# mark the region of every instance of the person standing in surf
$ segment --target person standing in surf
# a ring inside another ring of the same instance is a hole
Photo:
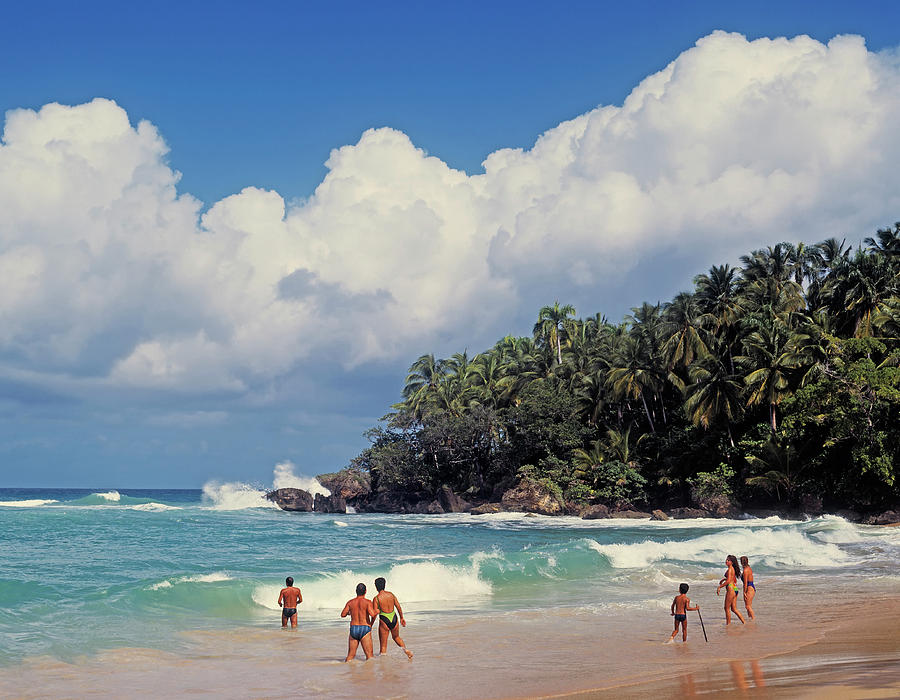
[[[348,662],[355,657],[358,648],[361,643],[367,660],[373,658],[373,645],[371,633],[371,628],[376,616],[376,612],[372,602],[365,597],[366,587],[364,583],[359,583],[356,588],[357,596],[346,603],[341,613],[341,618],[351,615],[348,645],[348,654],[344,662]]]
[[[282,607],[282,628],[286,627],[289,620],[290,620],[292,628],[297,626],[297,605],[302,602],[302,595],[299,588],[293,586],[293,577],[286,577],[286,587],[281,590],[278,599],[278,605]]]
[[[375,586],[378,592],[372,601],[378,613],[379,627],[380,654],[386,654],[390,635],[396,644],[401,647],[411,661],[414,655],[406,646],[399,634],[399,626],[406,627],[406,622],[399,602],[393,593],[385,590],[386,582],[383,577],[377,577],[375,581]]]
[[[738,589],[737,581],[740,576],[740,566],[737,559],[734,555],[728,555],[726,559],[727,569],[717,588],[717,596],[721,594],[719,592],[724,585],[726,591],[724,607],[726,619],[726,625],[730,625],[732,611],[744,625],[745,621],[736,607],[736,600]]]
[[[743,584],[743,597],[745,608],[750,619],[755,621],[755,616],[752,607],[752,603],[756,593],[753,571],[749,564],[748,556],[741,556],[740,561],[743,570],[741,576]]]

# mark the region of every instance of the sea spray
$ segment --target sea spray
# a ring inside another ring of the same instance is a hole
[[[295,465],[289,461],[276,464],[274,469],[273,484],[273,489],[290,488],[296,488],[304,490],[313,495],[320,494],[324,496],[328,496],[332,493],[326,488],[314,477],[302,477],[295,474],[294,471]]]
[[[215,481],[210,481],[203,485],[203,501],[206,506],[221,511],[260,508],[277,509],[278,505],[265,499],[265,491],[247,484],[238,482],[222,483]]]
[[[269,490],[241,482],[232,482],[222,483],[216,480],[209,480],[202,488],[204,504],[216,510],[238,510],[258,508],[278,509],[278,505],[264,497]],[[324,487],[313,477],[302,477],[294,473],[295,465],[289,461],[277,463],[273,471],[273,489],[288,488],[298,488],[313,494],[330,495],[330,491]]]

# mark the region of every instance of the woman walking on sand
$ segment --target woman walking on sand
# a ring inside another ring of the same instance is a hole
[[[750,619],[754,621],[755,617],[752,607],[752,602],[756,592],[753,573],[748,560],[747,556],[741,556],[740,561],[743,570],[741,576],[743,584],[743,597],[745,608]]]
[[[731,620],[732,611],[744,625],[744,619],[741,615],[736,606],[736,600],[738,588],[737,581],[740,576],[740,566],[737,559],[734,555],[728,555],[726,559],[727,569],[717,588],[717,596],[723,585],[726,589],[726,593],[724,607],[726,619],[726,625],[730,625]]]

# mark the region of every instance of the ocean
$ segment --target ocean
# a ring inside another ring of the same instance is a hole
[[[900,529],[856,525],[831,515],[794,522],[777,519],[634,521],[500,514],[482,516],[288,513],[263,500],[263,490],[234,483],[197,490],[71,489],[0,489],[0,677],[18,667],[54,669],[115,663],[116,652],[158,653],[187,663],[204,657],[199,649],[260,645],[283,644],[277,596],[286,576],[292,576],[304,595],[299,610],[299,634],[317,653],[309,677],[325,684],[346,651],[346,623],[338,614],[360,581],[373,593],[373,578],[383,576],[404,607],[409,626],[402,631],[408,646],[421,656],[438,653],[438,644],[487,629],[484,623],[495,620],[502,630],[528,620],[528,645],[501,653],[523,665],[541,648],[534,630],[596,629],[606,642],[616,638],[621,654],[646,654],[671,633],[669,606],[680,582],[691,584],[690,597],[701,604],[707,632],[724,644],[722,602],[714,593],[727,554],[749,557],[759,591],[754,605],[768,644],[790,643],[791,634],[773,624],[792,615],[791,595],[807,606],[837,589],[868,597],[897,594]],[[469,668],[465,653],[445,658],[446,664]],[[703,641],[700,628],[691,627],[692,644]],[[798,619],[793,629],[807,632],[813,625]],[[470,696],[462,684],[458,697]]]

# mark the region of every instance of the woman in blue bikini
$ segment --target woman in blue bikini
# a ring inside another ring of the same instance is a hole
[[[751,620],[756,619],[752,607],[752,602],[756,592],[753,572],[749,564],[747,556],[743,556],[739,559],[743,569],[741,576],[743,583],[743,598],[746,610]]]
[[[727,569],[725,575],[720,581],[717,590],[717,596],[722,587],[726,588],[725,602],[724,605],[726,620],[726,625],[730,625],[732,611],[744,625],[745,621],[737,609],[736,604],[736,600],[738,588],[737,581],[740,576],[740,566],[737,559],[734,555],[728,555],[726,561]]]

